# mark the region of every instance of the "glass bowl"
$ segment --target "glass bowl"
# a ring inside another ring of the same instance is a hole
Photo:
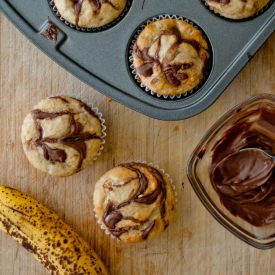
[[[218,195],[212,185],[210,178],[210,168],[212,157],[211,151],[216,142],[218,141],[229,127],[241,117],[244,117],[246,113],[262,106],[267,106],[275,110],[275,95],[264,94],[259,96],[256,96],[236,106],[220,118],[208,131],[202,139],[199,144],[193,152],[188,161],[187,168],[187,175],[192,186],[195,192],[203,204],[216,220],[236,236],[247,243],[259,249],[267,249],[275,247],[275,223],[260,227],[254,226],[237,216],[232,215],[222,204]]]

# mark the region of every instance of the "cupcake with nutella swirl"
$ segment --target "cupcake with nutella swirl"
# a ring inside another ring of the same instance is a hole
[[[235,20],[243,19],[247,18],[252,17],[261,11],[270,3],[271,3],[271,0],[204,0],[207,6],[216,13],[224,17]]]
[[[104,26],[110,23],[118,18],[123,11],[127,4],[127,0],[53,0],[56,7],[61,16],[67,21],[72,24],[78,27],[89,28],[96,28]]]
[[[138,77],[142,84],[156,94],[166,96],[176,96],[184,94],[193,90],[201,84],[209,70],[210,60],[210,51],[209,46],[201,31],[190,23],[180,19],[166,18],[148,23],[138,36],[133,48],[133,66]]]
[[[169,224],[173,218],[175,201],[174,190],[169,177],[161,171],[150,165],[138,162],[132,162],[120,165],[110,170],[101,177],[95,186],[94,197],[94,209],[96,217],[103,230],[124,242],[128,243],[137,242],[150,239],[160,234]]]
[[[24,151],[31,164],[38,169],[48,173],[54,176],[68,176],[76,173],[82,170],[96,158],[103,148],[104,140],[106,134],[105,131],[104,119],[102,118],[102,114],[91,108],[80,100],[65,96],[56,96],[43,100],[37,104],[29,114],[25,117],[22,128],[21,137]]]

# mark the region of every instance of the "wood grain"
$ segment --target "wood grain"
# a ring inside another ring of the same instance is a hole
[[[208,110],[197,116],[184,121],[172,122],[158,121],[137,113],[113,101],[109,102],[106,98],[87,86],[54,63],[34,46],[1,15],[0,20],[0,60],[1,64],[0,83],[0,182],[28,193],[56,211],[92,245],[114,275],[168,274],[211,275],[263,274],[268,275],[275,274],[275,250],[260,251],[249,246],[235,237],[214,220],[204,208],[191,188],[185,173],[186,162],[191,152],[207,129],[223,114],[230,108],[253,95],[263,93],[275,93],[275,34],[270,38],[219,99]],[[159,164],[170,174],[175,181],[179,197],[176,218],[166,232],[154,240],[134,245],[125,245],[112,240],[101,231],[95,222],[92,206],[92,197],[95,181],[108,169],[125,160],[143,160]],[[108,139],[104,154],[90,167],[77,175],[64,179],[54,178],[38,171],[30,165],[23,154],[20,138],[20,130],[23,118],[38,101],[46,97],[57,94],[67,94],[81,98],[98,106],[106,118],[108,129]],[[42,266],[26,251],[4,233],[0,233],[0,275],[41,275],[46,273]]]

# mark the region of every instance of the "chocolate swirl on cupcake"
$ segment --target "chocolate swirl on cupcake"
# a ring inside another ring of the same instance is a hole
[[[154,167],[141,163],[132,162],[120,165],[107,172],[101,178],[96,184],[94,195],[94,207],[97,218],[102,227],[116,237],[125,242],[136,242],[152,238],[164,230],[168,225],[173,217],[174,203],[174,192],[171,184],[169,180],[164,174]]]
[[[203,80],[209,68],[210,62],[210,56],[208,43],[203,36],[202,32],[189,23],[179,19],[163,19],[148,24],[139,35],[133,49],[133,63],[135,70],[141,81],[144,85],[154,92],[160,95],[171,95],[171,96],[183,94],[197,87]]]
[[[258,13],[265,8],[268,4],[272,2],[271,0],[204,0],[204,1],[207,5],[212,10],[216,13],[224,17],[235,20],[243,19],[247,18],[252,17]]]
[[[98,117],[91,108],[79,100],[68,97],[57,96],[49,98],[40,102],[25,119],[22,128],[22,141],[25,152],[30,162],[37,168],[53,175],[62,176],[67,176],[75,173],[85,168],[88,164],[96,155],[100,148],[102,136],[102,130],[101,123]]]
[[[80,27],[89,28],[95,28],[103,26],[108,24],[115,20],[123,11],[127,4],[127,0],[54,0],[55,5],[62,17],[70,23]]]

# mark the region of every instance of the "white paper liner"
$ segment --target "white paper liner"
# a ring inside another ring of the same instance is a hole
[[[251,20],[257,17],[263,13],[271,7],[271,6],[275,1],[275,0],[272,0],[265,6],[260,10],[253,15],[252,15],[248,17],[237,19],[227,17],[223,15],[218,12],[217,12],[210,6],[208,4],[206,1],[207,0],[201,0],[202,2],[206,7],[206,8],[212,12],[217,16],[228,21],[238,22],[247,21]]]
[[[104,118],[102,113],[100,112],[98,107],[96,107],[90,102],[89,101],[82,98],[77,97],[73,95],[67,94],[64,94],[60,95],[53,95],[48,98],[55,97],[59,97],[57,96],[64,97],[68,97],[79,100],[85,104],[92,109],[92,110],[98,118],[100,121],[102,132],[101,139],[101,143],[100,147],[97,152],[97,154],[93,157],[93,161],[97,160],[98,158],[102,153],[103,152],[106,141],[107,134],[106,132],[107,128],[105,122],[106,124],[106,120]]]
[[[162,99],[169,99],[173,100],[180,99],[184,98],[198,91],[204,84],[209,77],[212,66],[212,59],[213,57],[212,52],[212,48],[208,38],[201,27],[196,24],[190,20],[182,16],[166,14],[161,15],[152,17],[148,19],[136,29],[131,39],[131,41],[128,47],[128,64],[130,71],[132,77],[137,84],[142,90],[155,97]],[[209,68],[200,83],[195,87],[193,89],[178,95],[167,95],[159,94],[150,89],[142,83],[139,77],[136,73],[133,62],[133,47],[136,42],[139,35],[146,26],[151,23],[164,19],[178,19],[186,22],[193,26],[201,31],[204,38],[207,42],[209,47],[210,59],[210,63]]]
[[[132,1],[134,0],[128,0],[126,5],[124,9],[118,17],[111,22],[105,25],[98,27],[87,28],[85,27],[79,27],[74,24],[69,22],[62,17],[57,8],[55,5],[54,0],[48,0],[49,5],[56,17],[66,25],[71,28],[78,31],[90,33],[98,32],[106,30],[114,26],[122,20],[125,16],[129,10],[132,4]]]
[[[129,161],[123,162],[112,168],[114,168],[122,164],[133,163],[137,163],[145,164],[154,168],[161,172],[167,179],[170,182],[174,192],[174,201],[175,199],[174,207],[174,211],[175,211],[178,200],[178,196],[175,184],[170,175],[163,170],[165,169],[159,168],[159,166],[150,162],[151,163],[149,163],[145,161],[135,160],[137,161]],[[97,214],[96,215],[95,206],[93,210],[95,217],[96,221],[100,227],[105,233],[106,235],[110,235],[111,238],[119,242],[121,242],[121,240],[113,235],[111,233],[106,227],[104,224],[99,222],[99,218]]]
[[[99,111],[98,107],[94,107],[93,105],[85,103],[86,104],[91,107],[91,108],[95,113],[98,118],[99,118],[101,125],[102,132],[101,139],[101,144],[99,149],[97,153],[93,159],[93,161],[97,160],[97,159],[102,153],[103,152],[106,141],[106,137],[107,135],[106,130],[107,128],[105,124],[106,120],[104,118],[102,113],[100,112]]]

